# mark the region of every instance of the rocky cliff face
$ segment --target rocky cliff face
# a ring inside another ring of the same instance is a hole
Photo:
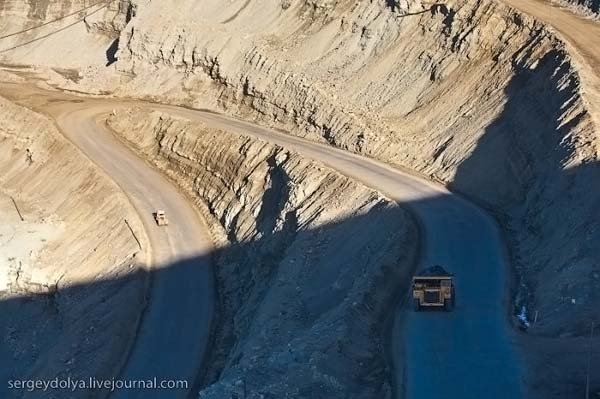
[[[61,54],[60,59],[38,47],[20,50],[4,57],[15,62],[85,65],[79,84],[68,87],[92,91],[111,90],[120,95],[142,96],[187,105],[216,109],[395,164],[409,167],[444,182],[490,209],[502,223],[520,281],[514,313],[538,314],[538,321],[529,332],[546,336],[581,336],[587,321],[598,317],[593,305],[599,301],[600,271],[597,264],[600,221],[597,214],[600,191],[591,183],[599,179],[598,153],[600,146],[597,127],[590,116],[581,80],[563,44],[544,26],[495,0],[455,0],[440,4],[414,0],[387,1],[311,0],[294,1],[266,0],[261,2],[204,0],[155,1],[139,0],[121,32],[113,68],[103,68],[107,45],[86,47],[79,42],[88,32],[70,31],[69,36],[54,35],[50,44],[86,50]],[[573,4],[591,5],[593,11],[596,3],[572,0]]]
[[[24,1],[2,0],[0,4],[0,12],[2,16],[0,23],[3,28],[3,35],[8,35],[21,30],[32,29],[29,38],[34,38],[39,34],[34,30],[41,29],[40,25],[46,24],[48,33],[53,31],[50,29],[59,29],[70,23],[83,20],[90,31],[101,33],[116,38],[134,14],[134,6],[131,1],[125,0],[112,1],[70,0],[56,2],[56,1],[41,0],[22,2]]]
[[[10,64],[30,64],[54,67],[57,72],[67,76],[77,75],[86,67],[89,74],[97,73],[101,67],[114,62],[114,54],[118,47],[118,38],[121,31],[135,14],[135,5],[127,0],[99,1],[95,0],[49,1],[22,1],[0,0],[0,61]]]
[[[111,118],[110,125],[135,148],[185,188],[190,197],[203,204],[208,217],[227,237],[229,245],[216,256],[220,303],[217,313],[219,320],[205,384],[210,384],[200,395],[204,398],[233,397],[247,392],[302,397],[318,392],[328,397],[386,397],[390,391],[383,346],[385,319],[395,304],[394,292],[403,292],[414,265],[417,236],[416,226],[406,212],[379,194],[337,173],[280,148],[252,138],[206,128],[199,124],[134,110],[126,114],[118,113]]]
[[[593,312],[592,303],[598,299],[598,279],[589,279],[595,272],[593,238],[597,233],[598,220],[590,217],[600,194],[584,183],[597,174],[599,140],[582,96],[581,82],[562,44],[540,24],[497,2],[467,0],[429,6],[416,2],[272,2],[258,4],[235,1],[224,7],[212,1],[204,2],[201,15],[194,1],[183,2],[177,12],[163,13],[163,6],[140,2],[138,14],[121,34],[118,68],[132,78],[118,89],[123,93],[161,94],[176,102],[203,107],[217,108],[304,136],[395,164],[409,167],[443,181],[492,210],[501,221],[510,240],[514,263],[523,281],[516,312],[524,306],[547,316],[534,330],[542,334],[581,334],[580,322]],[[557,216],[572,208],[568,222]]]

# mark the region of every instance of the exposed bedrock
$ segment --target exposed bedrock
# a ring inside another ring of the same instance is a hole
[[[227,238],[228,244],[216,255],[219,298],[218,321],[205,381],[208,387],[200,397],[215,398],[243,395],[243,391],[281,396],[312,396],[316,391],[327,397],[346,397],[349,393],[362,397],[385,397],[391,390],[383,345],[385,320],[398,301],[397,293],[404,291],[415,264],[418,241],[416,225],[405,211],[379,194],[325,167],[271,144],[162,115],[135,110],[113,116],[109,123],[126,141],[170,176],[197,202],[211,221]]]
[[[184,2],[179,11],[165,15],[157,5],[139,3],[137,16],[122,32],[118,68],[132,74],[133,79],[119,88],[124,93],[160,94],[175,102],[220,109],[304,136],[399,165],[407,166],[445,182],[491,210],[503,224],[520,281],[515,310],[538,311],[543,317],[532,331],[541,334],[580,334],[598,296],[597,266],[593,260],[598,255],[592,244],[598,233],[598,219],[592,216],[600,194],[587,183],[597,174],[598,131],[588,112],[579,77],[562,43],[540,24],[499,2],[466,0],[429,7],[417,2],[295,2],[286,7],[275,1],[259,5],[234,2],[224,8],[210,1],[204,2],[201,21],[190,18],[196,10],[193,2]],[[155,23],[168,20],[160,30]]]

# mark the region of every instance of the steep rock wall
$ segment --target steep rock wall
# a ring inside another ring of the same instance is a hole
[[[229,242],[216,256],[220,306],[216,313],[220,317],[205,382],[210,385],[200,394],[204,398],[218,398],[242,395],[244,391],[282,396],[310,396],[310,392],[320,392],[328,397],[386,397],[391,389],[383,351],[384,320],[396,303],[397,292],[404,292],[414,265],[418,240],[416,226],[406,212],[379,194],[319,164],[267,143],[159,114],[133,110],[111,116],[108,124],[132,146],[176,181],[204,208],[209,218],[224,232]]]
[[[544,26],[496,1],[459,0],[431,6],[419,1],[309,1],[285,2],[270,0],[259,4],[237,0],[226,4],[209,0],[200,3],[190,0],[177,3],[140,1],[124,6],[127,23],[119,38],[116,67],[122,75],[116,80],[102,81],[95,67],[77,76],[81,86],[97,92],[101,86],[120,93],[218,109],[395,164],[409,167],[447,183],[497,214],[511,243],[512,260],[521,278],[515,312],[520,313],[524,306],[545,316],[533,331],[553,335],[582,333],[581,322],[592,312],[591,303],[598,298],[597,279],[587,279],[596,272],[594,249],[581,236],[594,237],[599,221],[588,216],[596,204],[597,192],[587,190],[586,176],[595,176],[600,143],[588,110],[579,78],[562,44]],[[554,218],[570,204],[575,206],[568,224]]]
[[[427,7],[421,2],[269,1],[258,4],[235,1],[224,7],[212,1],[203,2],[201,15],[195,2],[183,2],[177,12],[165,13],[162,5],[139,2],[138,13],[121,35],[118,68],[129,76],[117,90],[124,94],[144,95],[200,107],[218,108],[237,115],[395,164],[406,166],[443,181],[490,209],[501,220],[511,244],[513,262],[522,278],[515,313],[525,307],[544,316],[531,332],[554,335],[583,333],[582,323],[593,311],[591,304],[598,299],[598,280],[587,277],[596,273],[596,249],[580,236],[595,237],[599,220],[591,217],[599,194],[584,182],[596,175],[599,143],[597,132],[588,112],[580,80],[563,45],[539,23],[496,1],[461,0]],[[568,223],[556,217],[572,206]]]
[[[144,95],[157,100],[218,109],[314,139],[417,170],[445,182],[490,209],[502,223],[521,282],[515,313],[539,313],[538,321],[529,331],[543,336],[579,336],[585,333],[587,321],[598,317],[592,305],[598,301],[599,270],[596,262],[599,222],[597,215],[598,191],[591,182],[598,180],[598,128],[591,120],[582,83],[562,43],[542,25],[494,0],[457,0],[431,6],[421,1],[277,1],[250,2],[239,0],[229,2],[184,0],[176,2],[138,1],[136,15],[122,31],[119,41],[117,87],[101,80],[95,68],[83,76],[78,89],[109,88],[122,95]]]
[[[87,74],[96,74],[106,65],[114,62],[114,54],[118,47],[118,38],[121,31],[135,14],[135,6],[131,0],[79,0],[57,1],[40,0],[24,1],[0,0],[0,61],[10,64],[25,64],[52,67],[68,79],[78,81],[80,70],[87,69]],[[72,79],[73,73],[78,78]]]
[[[47,24],[48,28],[59,28],[69,23],[85,19],[85,23],[90,30],[116,38],[134,13],[134,6],[131,1],[123,0],[106,1],[102,0],[67,0],[58,2],[45,0],[24,1],[2,0],[0,4],[0,12],[2,16],[0,23],[3,28],[3,36],[12,34],[17,31],[29,29],[35,30],[40,25]],[[32,38],[39,33],[32,31],[27,38]]]

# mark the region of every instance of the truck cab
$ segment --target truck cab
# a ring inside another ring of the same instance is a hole
[[[412,286],[412,294],[414,302],[415,310],[418,311],[425,309],[431,309],[448,311],[452,310],[454,303],[454,291],[453,276],[447,272],[440,266],[434,266],[419,273],[413,277]]]

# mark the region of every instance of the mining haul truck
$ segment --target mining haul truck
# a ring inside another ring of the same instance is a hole
[[[453,276],[447,272],[440,266],[433,266],[419,273],[413,277],[412,288],[415,310],[418,311],[425,309],[430,309],[450,311],[454,305],[454,293]]]
[[[164,211],[160,210],[154,212],[154,217],[156,222],[158,226],[167,226],[168,224],[168,220]]]

